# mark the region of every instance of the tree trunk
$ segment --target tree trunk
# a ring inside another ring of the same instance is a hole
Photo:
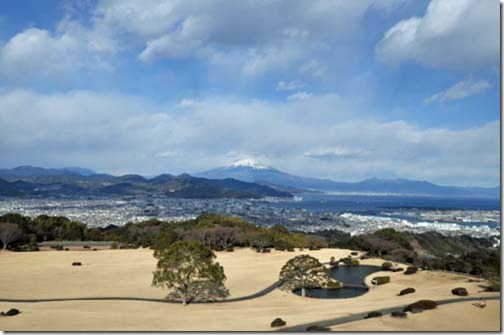
[[[5,242],[3,242],[3,251],[6,251],[7,249],[7,243]]]
[[[302,287],[302,297],[305,297],[306,295],[306,291],[305,287]]]

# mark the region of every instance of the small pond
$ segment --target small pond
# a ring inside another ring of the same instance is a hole
[[[355,267],[349,266],[341,266],[331,269],[330,276],[331,277],[343,283],[353,285],[364,285],[364,278],[371,274],[382,270],[377,266],[373,266],[364,265]],[[337,289],[314,289],[306,290],[306,296],[314,298],[335,299],[357,297],[367,292],[368,288],[354,288],[345,287]],[[292,291],[297,295],[301,295],[301,289]]]

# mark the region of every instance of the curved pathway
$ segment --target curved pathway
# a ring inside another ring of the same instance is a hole
[[[164,303],[181,304],[181,301],[177,300],[169,299],[149,298],[133,297],[78,297],[76,298],[63,298],[41,299],[18,299],[0,298],[0,302],[27,303],[61,302],[66,301],[101,301],[108,300],[153,302]],[[260,291],[249,295],[221,300],[209,301],[196,301],[190,303],[192,304],[205,304],[226,303],[249,300],[265,296],[277,288],[281,285],[281,281],[278,281]]]
[[[280,329],[277,331],[281,331],[298,332],[305,331],[308,326],[316,325],[324,327],[330,327],[346,323],[363,320],[365,316],[367,316],[370,311],[352,314],[347,316],[313,322],[306,323]],[[457,298],[447,299],[436,301],[438,306],[448,304],[460,302],[471,301],[477,301],[483,298],[487,300],[500,300],[500,296],[492,296],[488,297],[479,297]],[[384,315],[390,314],[392,312],[398,310],[402,310],[410,304],[387,308],[371,310],[382,313]]]

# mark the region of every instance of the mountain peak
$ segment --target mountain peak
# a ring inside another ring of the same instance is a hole
[[[246,158],[237,161],[234,163],[228,166],[229,167],[247,167],[255,169],[269,169],[269,167],[265,165],[254,159],[250,158]]]

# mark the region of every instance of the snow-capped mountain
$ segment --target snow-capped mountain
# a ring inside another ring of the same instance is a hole
[[[271,168],[261,163],[257,160],[250,158],[246,158],[237,161],[228,166],[229,169],[229,167],[234,168],[238,168],[243,167],[250,168],[254,170],[272,169]]]
[[[280,171],[272,167],[265,165],[254,159],[242,159],[232,164],[218,168],[199,173],[194,175],[200,177],[214,179],[222,179],[229,178],[266,185],[282,190],[287,190],[292,193],[306,190],[333,193],[390,194],[448,196],[471,196],[500,197],[500,187],[490,188],[468,187],[444,186],[437,185],[426,181],[420,181],[404,179],[386,179],[372,178],[359,182],[339,182],[327,179],[321,179],[299,176]]]

